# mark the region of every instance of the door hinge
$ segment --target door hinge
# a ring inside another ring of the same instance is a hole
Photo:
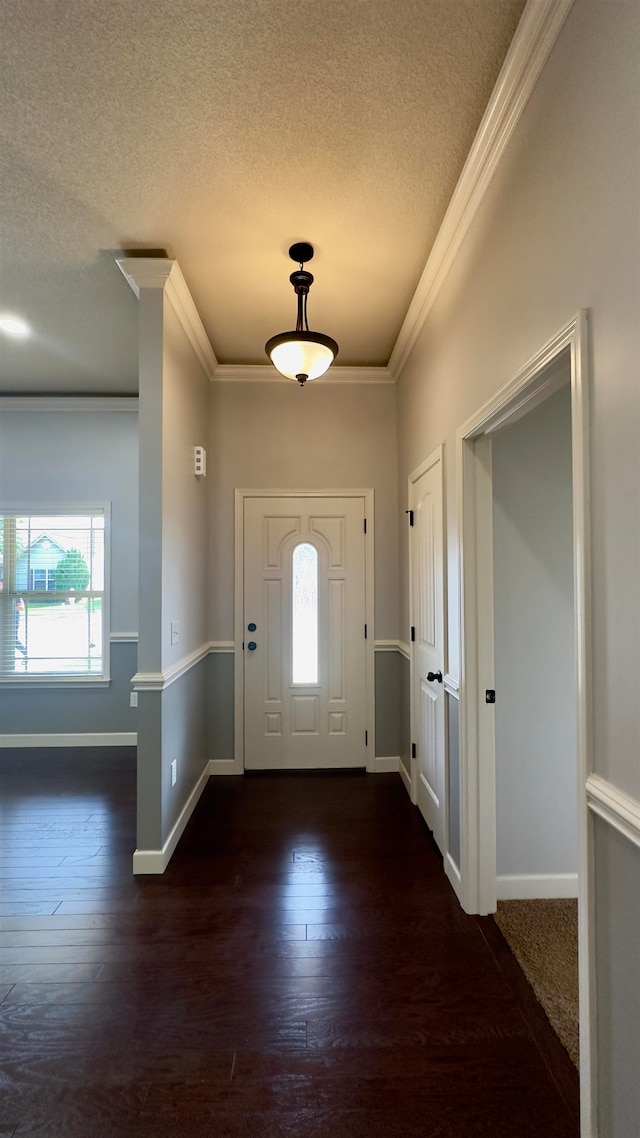
[[[415,626],[411,626],[410,634],[410,638],[411,642],[415,642]]]
[[[409,509],[404,512],[408,515],[409,523],[409,524],[412,528],[414,525],[414,513],[413,509]]]
[[[364,532],[366,535],[367,531],[367,520],[368,519],[364,518]]]
[[[364,638],[367,639],[368,635],[367,623],[364,626]]]
[[[368,746],[368,732],[366,729],[365,734],[365,746]]]
[[[412,742],[411,747],[411,756],[412,758],[416,758],[417,751],[416,744]]]

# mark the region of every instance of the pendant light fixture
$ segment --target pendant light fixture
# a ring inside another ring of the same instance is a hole
[[[313,275],[304,269],[303,265],[314,257],[313,247],[304,241],[290,246],[289,257],[301,267],[289,276],[297,297],[297,318],[295,330],[281,333],[270,338],[265,345],[266,352],[279,372],[286,377],[298,381],[301,387],[308,381],[316,379],[328,370],[338,353],[338,346],[335,340],[321,333],[309,331],[307,316],[307,296],[314,279]]]

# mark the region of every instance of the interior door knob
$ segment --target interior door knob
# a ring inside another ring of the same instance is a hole
[[[432,681],[437,680],[438,683],[443,683],[443,675],[442,671],[438,670],[437,672],[428,671],[427,676],[428,681]]]

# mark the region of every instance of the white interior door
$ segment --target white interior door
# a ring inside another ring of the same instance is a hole
[[[246,769],[287,769],[365,766],[366,695],[364,498],[332,497],[246,497],[244,506],[244,764]]]
[[[446,828],[445,823],[445,746],[443,673],[444,669],[444,606],[442,457],[440,450],[411,476],[409,484],[409,505],[412,512],[412,525],[410,529],[412,639],[412,719],[415,750],[413,781],[416,802],[440,849],[444,852]]]

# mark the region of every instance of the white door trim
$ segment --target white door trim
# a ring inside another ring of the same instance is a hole
[[[587,780],[592,771],[593,736],[590,712],[591,658],[589,479],[588,329],[587,312],[581,311],[558,332],[511,380],[459,428],[457,435],[457,489],[460,577],[461,678],[460,689],[461,901],[467,912],[486,913],[494,911],[496,900],[496,842],[494,716],[486,713],[481,691],[493,684],[493,598],[491,433],[517,419],[559,388],[569,359],[571,376],[575,655],[577,684],[578,815],[579,821],[579,943],[581,1134],[586,1138],[595,1135],[595,990],[593,836],[587,801]]]
[[[363,500],[367,527],[365,535],[365,620],[368,632],[365,648],[366,690],[366,716],[368,739],[366,771],[375,772],[375,669],[374,652],[375,648],[374,607],[374,489],[242,489],[236,488],[234,493],[235,537],[235,564],[234,639],[235,649],[234,672],[234,774],[244,773],[244,654],[242,647],[244,636],[244,499],[253,498],[298,497],[306,499],[325,498],[358,498]]]

